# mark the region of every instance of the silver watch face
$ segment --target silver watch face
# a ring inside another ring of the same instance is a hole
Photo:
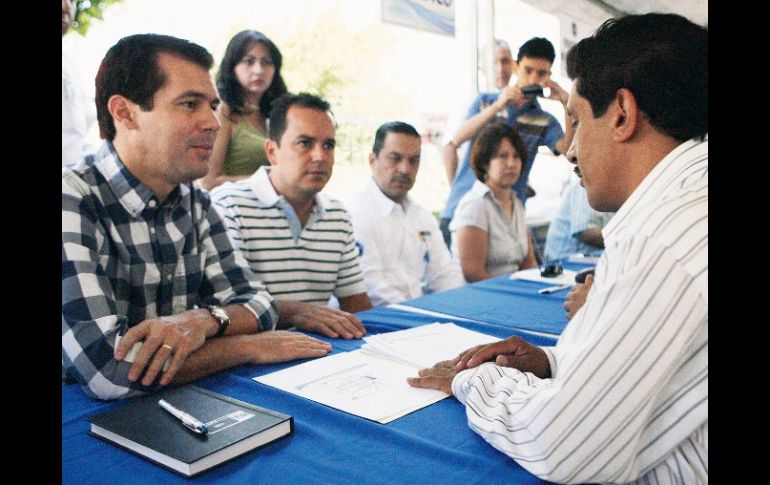
[[[217,320],[219,320],[221,324],[229,320],[229,316],[225,310],[217,306],[213,306],[209,308],[211,313]]]

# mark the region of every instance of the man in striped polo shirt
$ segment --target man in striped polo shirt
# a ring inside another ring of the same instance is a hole
[[[335,338],[361,338],[365,332],[364,325],[351,313],[372,308],[361,271],[350,217],[340,202],[320,193],[332,175],[335,145],[335,127],[328,103],[313,94],[286,94],[273,103],[269,119],[269,137],[264,146],[272,167],[262,167],[248,179],[223,185],[212,191],[212,199],[222,215],[234,245],[240,249],[254,272],[260,277],[277,303],[279,317],[278,328],[296,327]],[[327,305],[332,294],[339,300],[340,311]]]
[[[539,348],[514,337],[488,346],[471,349],[452,361],[440,363],[409,381],[415,386],[437,388],[453,394],[465,405],[469,425],[483,438],[537,476],[554,482],[708,483],[708,31],[675,14],[645,14],[609,20],[591,37],[580,41],[567,55],[568,72],[575,82],[567,105],[575,127],[575,139],[567,154],[588,193],[589,203],[596,211],[618,211],[602,232],[606,248],[599,262],[586,299],[567,326],[555,347]]]

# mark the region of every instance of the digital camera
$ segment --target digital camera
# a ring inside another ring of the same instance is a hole
[[[525,96],[530,97],[536,96],[539,97],[543,97],[544,93],[543,91],[543,87],[539,85],[531,85],[520,88],[522,92]]]

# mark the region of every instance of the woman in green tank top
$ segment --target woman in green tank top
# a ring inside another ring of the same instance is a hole
[[[262,33],[252,30],[245,30],[235,35],[228,44],[217,75],[217,87],[222,101],[216,113],[221,125],[209,163],[209,172],[201,181],[201,185],[209,190],[225,182],[243,179],[254,173],[260,166],[269,164],[264,149],[264,144],[267,137],[266,123],[272,101],[288,91],[280,73],[282,62],[281,53],[272,41]]]

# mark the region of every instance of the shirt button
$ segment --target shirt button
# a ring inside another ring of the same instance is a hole
[[[156,201],[154,200],[150,200],[148,204],[149,207],[155,207],[156,205]]]
[[[155,233],[155,228],[153,228],[151,227],[149,231],[150,233],[150,234],[154,235]]]
[[[172,281],[173,277],[173,275],[172,274],[168,274],[166,278],[168,282]]]

